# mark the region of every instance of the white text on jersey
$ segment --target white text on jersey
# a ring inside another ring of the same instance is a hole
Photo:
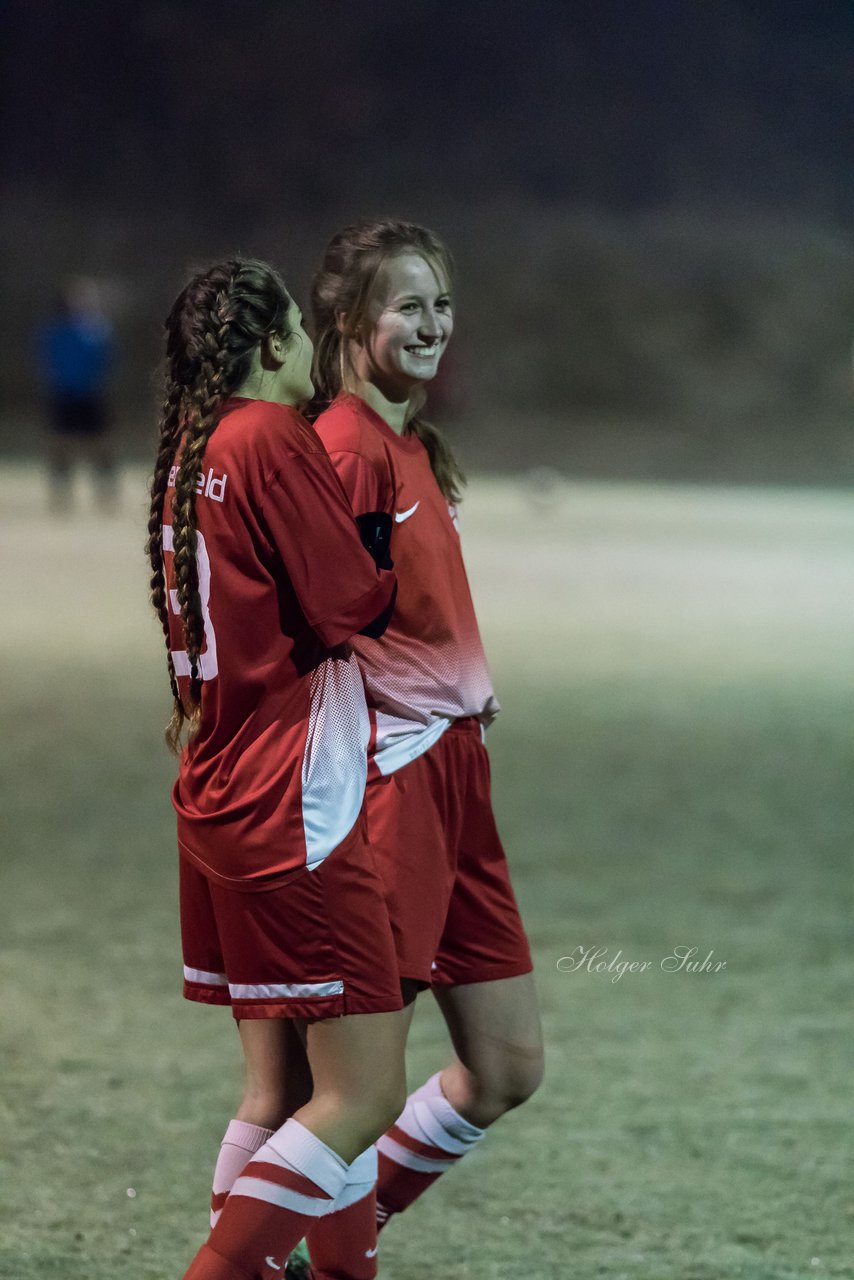
[[[196,484],[196,495],[206,497],[219,502],[223,502],[228,475],[224,473],[220,476],[216,476],[213,468],[210,468],[206,476],[203,471],[199,476]],[[178,470],[177,464],[172,466],[169,474],[168,487],[175,487]]]

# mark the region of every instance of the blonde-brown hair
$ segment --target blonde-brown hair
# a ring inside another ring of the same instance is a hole
[[[197,730],[201,715],[201,682],[199,659],[204,639],[204,624],[199,589],[195,500],[205,448],[218,423],[226,400],[241,386],[249,373],[253,351],[265,335],[289,336],[287,317],[291,300],[279,275],[267,264],[254,259],[234,258],[210,267],[193,276],[177,298],[166,320],[165,394],[160,417],[158,452],[151,487],[151,503],[146,550],[151,564],[150,596],[164,633],[174,708],[165,734],[168,745],[177,755],[183,726],[188,721],[190,739]],[[181,698],[171,654],[161,522],[169,474],[180,448],[180,458],[172,507],[175,584],[191,674],[187,706]]]
[[[311,307],[315,329],[313,379],[316,391],[309,414],[315,419],[342,390],[346,390],[347,356],[350,339],[364,338],[368,308],[380,269],[388,259],[409,252],[422,256],[449,288],[453,278],[453,261],[445,245],[433,232],[417,224],[391,219],[374,219],[344,228],[329,242],[311,288]],[[451,448],[438,428],[421,415],[418,403],[406,422],[405,433],[416,435],[424,445],[439,487],[449,502],[460,502],[466,478]],[[343,324],[339,329],[339,317],[343,315]]]

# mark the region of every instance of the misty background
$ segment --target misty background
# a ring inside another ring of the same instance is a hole
[[[98,279],[121,349],[112,389],[117,431],[127,458],[147,460],[154,448],[161,321],[189,268],[235,250],[273,260],[302,304],[324,242],[343,224],[364,215],[390,214],[425,222],[446,238],[458,263],[457,328],[434,407],[470,469],[512,469],[549,465],[563,474],[844,484],[854,479],[850,433],[854,296],[854,8],[840,0],[817,5],[783,0],[512,2],[473,0],[406,6],[386,0],[360,6],[341,0],[114,4],[9,0],[0,8],[5,325],[0,357],[0,447],[9,456],[42,450],[42,412],[32,338],[64,278],[82,274]]]
[[[545,1088],[495,1127],[471,1171],[456,1170],[382,1238],[382,1266],[398,1280],[613,1277],[617,1280],[833,1280],[852,1276],[851,1095],[854,540],[851,343],[854,308],[854,7],[849,0],[441,0],[409,6],[387,0],[136,0],[0,0],[0,142],[3,327],[0,345],[0,532],[4,553],[2,784],[3,1125],[0,1276],[16,1280],[158,1280],[179,1274],[206,1234],[211,1168],[239,1086],[239,1043],[223,1013],[182,1001],[171,758],[161,738],[171,705],[163,631],[148,602],[146,473],[154,461],[162,322],[190,267],[239,250],[275,261],[301,304],[326,239],[359,215],[393,214],[427,223],[446,238],[458,262],[456,332],[430,400],[473,478],[462,515],[466,564],[502,713],[488,739],[496,812],[533,949],[549,1062]],[[94,280],[119,342],[110,392],[122,469],[119,501],[106,501],[107,477],[79,469],[74,503],[53,510],[47,480],[45,390],[37,378],[36,335],[69,276]],[[432,1000],[420,998],[407,1057],[413,1084],[447,1061],[447,1033]],[[654,966],[622,979],[557,967],[581,943]],[[662,973],[659,960],[686,944],[727,963],[717,975]]]

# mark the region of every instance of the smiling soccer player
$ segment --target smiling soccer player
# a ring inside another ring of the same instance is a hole
[[[462,558],[457,510],[463,476],[445,439],[419,412],[453,331],[452,269],[447,249],[432,232],[413,224],[381,219],[347,228],[330,242],[311,291],[315,334],[316,427],[358,518],[391,516],[390,546],[399,585],[396,612],[382,638],[355,638],[374,726],[366,800],[369,841],[385,887],[402,978],[434,992],[453,1041],[456,1059],[411,1094],[400,1117],[378,1143],[377,1219],[379,1226],[406,1207],[480,1141],[488,1125],[530,1096],[542,1080],[543,1050],[531,960],[492,811],[484,731],[498,712]],[[340,1203],[307,1237],[315,1276],[365,1277],[364,1234],[355,1225],[371,1210],[368,1194],[360,1202]]]

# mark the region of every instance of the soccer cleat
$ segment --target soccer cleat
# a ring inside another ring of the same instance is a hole
[[[284,1280],[311,1280],[312,1274],[310,1257],[306,1243],[304,1239],[297,1244],[288,1257],[284,1273]]]

